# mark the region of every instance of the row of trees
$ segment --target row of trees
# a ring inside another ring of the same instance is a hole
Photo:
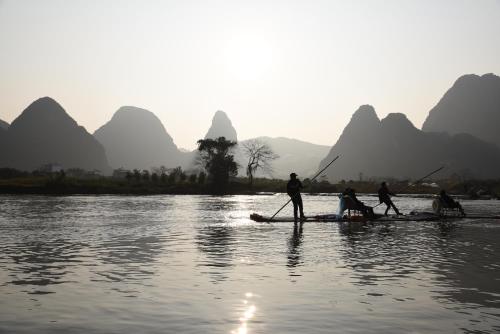
[[[206,179],[206,173],[202,171],[199,173],[194,173],[188,174],[179,167],[174,168],[170,170],[163,167],[159,169],[154,169],[151,173],[147,170],[141,170],[135,169],[132,171],[126,171],[125,178],[130,182],[134,181],[139,182],[139,181],[157,183],[169,184],[182,183],[186,182],[204,184]],[[120,175],[114,175],[118,177]]]
[[[131,171],[122,169],[116,169],[113,173],[113,177],[118,179],[124,178],[131,182],[146,182],[170,184],[187,182],[190,183],[208,184],[213,192],[219,193],[226,191],[230,178],[237,176],[239,166],[236,162],[234,157],[233,150],[237,144],[235,141],[226,140],[225,136],[214,139],[200,139],[197,143],[198,147],[197,166],[204,170],[197,172],[191,172],[189,175],[179,167],[171,169],[163,166],[149,170],[143,170],[135,169]],[[249,140],[242,144],[242,150],[248,160],[245,169],[249,184],[252,188],[255,174],[260,170],[266,174],[271,175],[273,169],[270,163],[278,157],[268,145],[258,140]]]

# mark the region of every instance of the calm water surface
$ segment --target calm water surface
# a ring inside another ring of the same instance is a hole
[[[500,329],[500,222],[466,220],[452,224],[402,222],[363,227],[334,223],[307,223],[295,230],[292,223],[256,224],[247,218],[251,212],[272,214],[288,199],[284,194],[264,196],[156,196],[140,197],[118,196],[72,196],[68,197],[0,196],[0,333],[379,333],[498,333]],[[323,213],[336,211],[338,198],[330,196],[304,196],[306,212]],[[500,214],[499,201],[464,202],[468,212]],[[430,199],[398,198],[395,203],[405,212],[415,209],[430,209]],[[375,204],[374,196],[361,199]]]

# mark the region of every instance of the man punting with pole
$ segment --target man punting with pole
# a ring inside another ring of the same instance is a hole
[[[300,191],[303,187],[301,181],[297,177],[297,173],[291,173],[289,182],[287,184],[287,192],[290,197],[293,204],[294,220],[296,224],[298,220],[298,209],[300,212],[300,219],[302,220],[306,218],[303,211],[303,204],[301,196]]]
[[[387,186],[386,182],[382,182],[381,185],[380,189],[378,191],[379,202],[382,203],[386,204],[387,207],[384,214],[386,217],[388,212],[391,207],[393,208],[397,215],[401,215],[399,211],[392,201],[390,195],[395,196],[395,194],[390,191]]]

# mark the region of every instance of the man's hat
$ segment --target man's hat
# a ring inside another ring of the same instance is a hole
[[[291,172],[290,177],[295,177],[298,175],[296,173],[292,173]]]

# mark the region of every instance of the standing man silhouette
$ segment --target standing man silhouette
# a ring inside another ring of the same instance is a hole
[[[300,218],[301,220],[306,218],[303,212],[303,204],[301,196],[300,191],[303,187],[301,182],[297,178],[297,173],[291,173],[289,182],[287,184],[287,192],[291,199],[293,204],[294,210],[294,220],[296,224],[298,220],[298,209],[300,212]]]
[[[391,195],[395,197],[395,194],[389,191],[386,182],[382,182],[381,185],[380,189],[378,191],[379,202],[387,205],[384,215],[387,216],[388,210],[392,207],[396,213],[397,215],[401,215],[399,211],[392,201],[390,197]]]

